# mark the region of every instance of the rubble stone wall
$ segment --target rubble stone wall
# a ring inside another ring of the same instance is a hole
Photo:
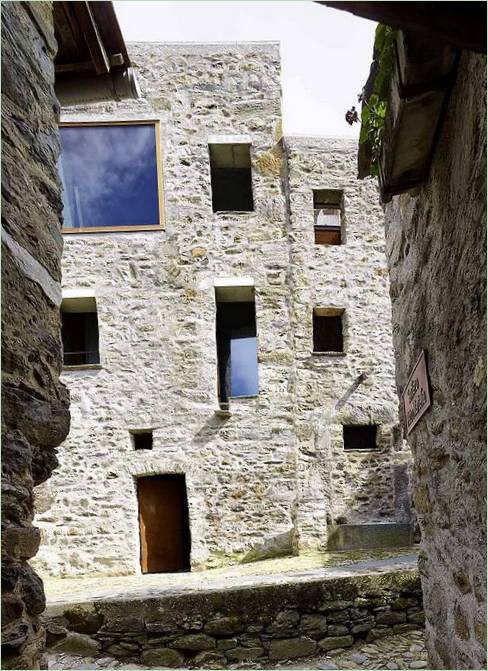
[[[309,137],[289,137],[286,141],[290,211],[290,277],[295,367],[295,427],[298,445],[298,463],[297,476],[299,496],[297,509],[301,545],[315,544],[327,536],[327,527],[338,523],[411,522],[410,507],[401,509],[402,489],[394,475],[408,470],[412,458],[403,440],[398,422],[398,399],[395,386],[391,326],[391,310],[385,252],[384,221],[375,180],[360,182],[356,179],[357,163],[357,144],[355,140]],[[313,189],[335,189],[343,192],[342,245],[314,245]],[[313,307],[343,309],[344,355],[313,354],[312,334]],[[377,452],[344,451],[342,429],[343,424],[377,424]]]
[[[414,455],[414,502],[422,534],[421,574],[426,614],[427,643],[432,668],[486,668],[486,620],[486,101],[486,56],[463,53],[433,160],[429,179],[416,197],[405,195],[395,197],[387,209],[387,245],[393,306],[393,331],[398,387],[401,391],[421,350],[426,350],[432,395],[432,406],[407,438]]]
[[[162,667],[221,668],[248,660],[256,662],[291,659],[351,646],[359,638],[373,641],[388,635],[420,628],[423,624],[422,597],[417,569],[373,575],[311,580],[262,586],[251,586],[190,593],[184,591],[156,598],[125,601],[99,601],[92,603],[49,605],[45,617],[48,633],[48,645],[60,652],[80,652],[94,656],[114,656],[120,660]]]
[[[403,520],[392,479],[393,428],[396,422],[387,284],[383,271],[382,216],[374,186],[349,188],[346,209],[351,220],[350,245],[336,250],[314,249],[312,209],[307,158],[289,160],[297,194],[290,220],[286,149],[281,137],[280,60],[278,46],[272,43],[222,44],[131,44],[130,48],[144,97],[140,100],[73,108],[63,116],[67,120],[160,119],[164,179],[165,231],[65,235],[63,286],[66,290],[89,289],[95,294],[100,328],[101,368],[65,372],[64,379],[72,394],[72,426],[56,476],[37,493],[37,504],[44,539],[37,566],[54,575],[139,572],[139,535],[136,487],[138,475],[181,472],[186,475],[192,543],[191,564],[194,568],[323,546],[327,540],[327,525],[342,515],[350,521]],[[229,418],[218,414],[214,281],[223,278],[252,278],[255,287],[260,391],[258,398],[231,400]],[[255,212],[212,213],[208,144],[211,137],[250,136]],[[344,360],[311,360],[311,302],[329,299],[332,293],[360,302],[351,325],[350,351]],[[314,182],[353,181],[354,145],[318,142],[312,161]],[[379,452],[369,456],[343,455],[340,423],[344,418],[381,422]],[[153,451],[133,450],[130,430],[153,429]],[[338,413],[334,406],[363,371],[370,376]],[[362,480],[363,500],[351,494],[358,476]],[[319,265],[335,257],[334,274]],[[360,226],[361,211],[368,215],[368,229]],[[300,198],[308,214],[299,218]],[[351,282],[351,290],[339,287],[342,281]],[[329,473],[330,454],[334,460],[334,474]]]
[[[56,464],[55,448],[66,438],[69,428],[68,393],[59,380],[62,359],[60,338],[59,317],[62,238],[60,233],[61,199],[56,164],[59,152],[53,60],[56,49],[53,31],[52,6],[50,2],[28,3],[16,2],[2,5],[2,365],[2,668],[39,669],[45,634],[37,618],[46,605],[42,583],[27,561],[38,551],[40,532],[33,524],[33,488],[48,478]]]
[[[91,287],[95,292],[99,318],[101,369],[67,373],[63,376],[72,393],[72,429],[63,449],[63,462],[42,498],[49,509],[39,516],[45,538],[40,567],[56,574],[133,573],[139,569],[139,541],[136,478],[147,473],[186,473],[192,543],[191,566],[244,552],[266,539],[281,537],[289,549],[292,543],[296,461],[291,383],[292,345],[288,328],[289,310],[286,277],[288,250],[284,197],[281,186],[281,154],[277,149],[276,133],[281,122],[279,53],[277,45],[162,45],[147,43],[129,47],[143,94],[143,100],[70,109],[64,119],[159,118],[161,127],[165,212],[165,231],[133,233],[112,233],[64,236],[63,288]],[[231,400],[231,417],[218,417],[214,280],[220,277],[249,277],[254,278],[259,346],[259,398]],[[245,135],[252,137],[254,212],[216,214],[212,213],[208,143],[210,135]],[[153,451],[133,451],[129,430],[153,428]],[[265,161],[272,150],[278,153],[275,161]]]

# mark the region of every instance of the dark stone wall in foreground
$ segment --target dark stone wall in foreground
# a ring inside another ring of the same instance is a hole
[[[486,57],[465,52],[462,57],[433,160],[429,179],[415,199],[405,194],[395,198],[387,208],[387,245],[393,306],[393,333],[399,392],[403,388],[420,351],[426,350],[434,404],[407,439],[414,454],[414,501],[423,538],[420,565],[426,617],[427,644],[432,668],[485,668],[486,616],[486,323]]]
[[[50,2],[28,3],[2,3],[2,668],[33,669],[42,667],[42,652],[45,636],[37,618],[46,606],[42,582],[29,565],[28,560],[37,553],[40,531],[33,526],[33,487],[46,480],[57,464],[55,449],[66,437],[69,427],[68,393],[59,382],[61,351],[59,319],[61,238],[60,232],[61,200],[56,163],[59,151],[57,127],[57,103],[54,93],[54,58],[56,47],[53,30],[52,7]]]

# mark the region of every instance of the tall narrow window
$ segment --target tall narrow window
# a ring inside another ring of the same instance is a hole
[[[109,229],[116,230],[126,230],[160,228],[162,221],[162,209],[160,189],[160,162],[158,158],[158,124],[148,122],[120,124],[108,123],[60,125],[61,149],[60,172],[63,185],[64,220],[62,232],[69,233],[105,231]]]
[[[257,343],[254,293],[252,287],[233,287],[231,291],[226,292],[225,288],[216,289],[217,312],[216,329],[218,363],[219,397],[220,403],[226,403],[230,397],[242,397],[255,396],[259,394],[258,378]],[[241,289],[246,291],[239,292],[235,289]]]
[[[313,312],[313,352],[344,352],[343,327],[343,316],[344,310],[333,308],[315,308]]]
[[[213,212],[224,211],[253,211],[254,207],[253,202],[250,148],[249,144],[242,143],[234,144],[216,144],[209,144]]]
[[[315,244],[339,245],[342,243],[342,215],[343,193],[341,190],[322,189],[313,191],[314,225]]]
[[[80,298],[78,299],[67,299],[63,301],[61,308],[61,331],[65,366],[80,366],[100,363],[99,350],[99,339],[96,303],[94,298]]]

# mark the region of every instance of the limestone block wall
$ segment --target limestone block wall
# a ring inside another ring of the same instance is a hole
[[[59,150],[56,113],[57,103],[53,90],[55,45],[51,2],[9,3],[2,6],[2,384],[2,669],[39,669],[45,634],[37,618],[46,605],[42,583],[27,561],[37,553],[40,532],[33,524],[33,487],[47,479],[56,465],[55,447],[65,439],[69,426],[68,397],[66,389],[59,381],[62,357],[59,330],[59,317],[62,238],[60,232],[61,199],[56,164]]]
[[[414,457],[414,501],[422,533],[421,575],[427,621],[426,626],[430,662],[433,668],[485,668],[486,660],[486,247],[486,56],[463,53],[428,179],[417,197],[406,195],[395,197],[387,209],[387,251],[390,269],[394,341],[398,387],[401,391],[421,349],[426,350],[432,394],[432,405],[408,438]]]
[[[326,526],[341,523],[410,522],[410,509],[402,508],[398,474],[408,470],[411,458],[402,438],[398,420],[398,400],[395,387],[391,324],[391,311],[385,253],[384,219],[375,181],[360,182],[356,179],[357,163],[357,142],[350,140],[327,138],[286,137],[286,148],[288,177],[290,249],[290,283],[293,297],[292,320],[296,381],[295,404],[295,423],[298,445],[298,511],[301,544],[306,545],[326,541]],[[342,245],[314,244],[313,189],[335,189],[343,192]],[[313,307],[344,309],[344,355],[313,354]],[[376,452],[344,452],[342,428],[344,424],[378,424]]]
[[[141,100],[73,108],[63,116],[66,121],[160,119],[164,181],[165,231],[78,234],[65,236],[63,287],[71,292],[88,289],[95,295],[99,319],[101,368],[64,372],[72,397],[72,429],[62,449],[61,466],[50,483],[37,492],[37,507],[44,540],[38,562],[40,570],[58,575],[97,573],[122,574],[140,572],[137,477],[148,474],[185,473],[188,497],[193,568],[218,565],[268,550],[288,552],[325,545],[328,526],[342,517],[351,522],[405,520],[395,507],[391,443],[397,408],[393,383],[390,320],[384,264],[381,214],[373,187],[348,187],[349,244],[336,250],[314,248],[309,167],[316,182],[348,183],[355,179],[353,146],[342,143],[283,141],[281,137],[280,59],[278,45],[271,43],[223,44],[131,44],[129,48],[143,93]],[[260,394],[257,398],[232,400],[229,418],[218,414],[214,281],[224,278],[255,282]],[[212,213],[208,142],[231,134],[250,137],[254,205],[253,213]],[[351,312],[349,353],[342,361],[311,358],[311,307],[316,300],[330,301],[344,295]],[[343,455],[340,423],[347,418],[381,424],[379,453],[369,455]],[[134,451],[129,431],[153,429],[153,450]],[[369,376],[349,400],[342,398],[363,372]],[[364,211],[371,212],[368,232],[362,228]],[[336,258],[332,273],[328,257]]]

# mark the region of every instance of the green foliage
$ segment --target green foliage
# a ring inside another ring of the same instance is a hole
[[[388,100],[389,91],[394,62],[394,48],[395,32],[391,27],[380,24],[376,28],[374,48],[374,60],[370,77],[361,97],[363,104],[361,116],[361,126],[359,144],[364,145],[369,159],[369,175],[378,176],[378,162],[381,151]]]

